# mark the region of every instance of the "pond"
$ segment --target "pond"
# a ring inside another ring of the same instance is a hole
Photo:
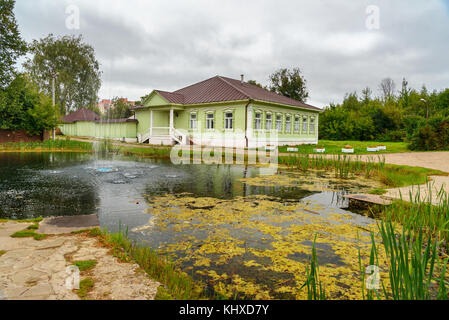
[[[22,219],[43,216],[98,214],[101,226],[111,231],[127,228],[129,236],[171,256],[189,274],[205,283],[210,291],[237,298],[275,298],[288,299],[303,298],[303,292],[298,289],[304,281],[306,267],[315,237],[321,273],[331,288],[330,295],[339,298],[354,298],[360,294],[356,277],[358,249],[368,250],[369,232],[375,221],[348,211],[348,203],[342,196],[349,192],[362,192],[377,186],[374,182],[362,179],[342,180],[334,179],[332,173],[318,172],[299,173],[280,168],[275,176],[261,176],[259,167],[242,165],[173,165],[170,161],[119,156],[106,156],[78,153],[0,153],[0,218]]]

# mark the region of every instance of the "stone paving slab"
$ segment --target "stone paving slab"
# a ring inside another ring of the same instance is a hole
[[[66,216],[57,217],[53,217],[45,218],[39,225],[39,229],[36,233],[49,234],[59,234],[70,233],[79,230],[92,228],[99,227],[99,222],[98,218],[96,214],[90,215]]]
[[[8,221],[0,224],[0,250],[6,251],[0,258],[0,299],[21,300],[79,300],[78,294],[66,287],[66,281],[69,275],[67,267],[72,266],[73,262],[83,260],[97,260],[97,265],[86,274],[82,272],[79,278],[91,277],[94,282],[93,290],[88,294],[87,299],[110,300],[133,300],[154,299],[159,283],[151,279],[135,263],[122,263],[112,256],[108,248],[104,248],[99,241],[84,234],[65,234],[53,235],[43,240],[38,241],[31,238],[10,238],[11,234],[24,229],[31,224]]]

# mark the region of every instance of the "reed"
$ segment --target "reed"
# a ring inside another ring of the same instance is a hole
[[[403,227],[401,233],[397,233],[392,222],[388,221],[379,223],[379,232],[382,240],[382,244],[388,259],[389,275],[387,290],[385,285],[382,286],[382,298],[390,300],[417,300],[448,299],[448,292],[446,288],[446,267],[448,260],[440,261],[438,253],[438,239],[433,239],[431,235],[425,236],[424,232],[420,229],[415,231]],[[377,253],[376,243],[373,236],[372,241],[372,246]]]
[[[279,164],[293,167],[304,172],[311,169],[318,170],[323,170],[329,172],[333,172],[335,177],[341,179],[351,179],[358,175],[367,178],[372,178],[377,180],[389,187],[399,187],[417,184],[423,184],[429,181],[428,175],[445,175],[445,173],[437,170],[433,170],[416,167],[392,165],[386,164],[384,156],[372,157],[362,161],[360,156],[335,155],[331,156],[301,154],[293,156],[279,156]]]
[[[325,288],[319,278],[319,266],[316,251],[316,235],[313,243],[312,252],[311,258],[308,265],[306,267],[306,279],[305,283],[301,286],[300,290],[307,289],[307,294],[308,300],[326,300]]]
[[[103,230],[100,237],[102,242],[112,247],[115,256],[124,261],[135,261],[149,276],[162,284],[159,290],[156,298],[171,299],[180,299],[184,300],[197,299],[201,298],[202,290],[198,285],[194,283],[193,279],[185,273],[181,271],[166,257],[162,256],[154,250],[143,244],[139,244],[134,242],[128,238],[128,230],[123,231],[120,226],[118,233],[108,233],[107,230]]]

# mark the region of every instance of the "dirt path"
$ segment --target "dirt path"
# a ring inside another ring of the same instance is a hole
[[[438,170],[449,173],[449,152],[412,152],[410,153],[402,153],[386,154],[382,155],[388,164],[414,166]],[[389,189],[385,196],[398,199],[410,200],[411,196],[413,201],[418,198],[426,201],[430,198],[432,199],[432,203],[438,204],[440,200],[438,194],[442,189],[449,194],[449,176],[431,176],[432,181],[428,184],[420,185],[415,185],[399,188]],[[377,159],[377,156],[365,155],[364,156],[360,156],[362,161]]]
[[[51,236],[46,239],[38,241],[31,238],[11,238],[11,234],[24,229],[31,224],[8,221],[10,222],[0,223],[0,300],[4,299],[19,300],[25,299],[42,300],[68,300],[79,299],[78,295],[66,286],[66,280],[71,276],[70,267],[75,261],[97,260],[96,266],[89,271],[81,272],[80,279],[91,278],[94,284],[92,290],[87,294],[86,299],[106,300],[133,300],[154,299],[159,283],[149,278],[136,264],[119,262],[117,258],[113,257],[107,248],[102,247],[98,240],[83,234],[68,234]]]
[[[413,201],[418,198],[428,201],[430,197],[433,204],[438,204],[440,201],[438,195],[441,190],[444,190],[449,195],[449,176],[431,176],[432,181],[428,184],[411,186],[393,189],[390,189],[385,195],[396,199],[401,198],[409,201],[411,196]],[[415,166],[439,170],[445,172],[449,172],[449,152],[417,152],[413,153],[385,154],[385,162],[391,164]]]

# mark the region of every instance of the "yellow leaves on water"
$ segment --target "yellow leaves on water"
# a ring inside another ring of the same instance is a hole
[[[370,235],[366,230],[376,230],[375,223],[360,226],[352,214],[333,211],[314,203],[290,202],[267,196],[258,196],[238,197],[231,200],[227,200],[204,197],[193,197],[187,194],[158,196],[151,199],[152,229],[149,233],[164,230],[171,232],[172,238],[170,243],[163,245],[162,249],[169,254],[183,253],[182,258],[178,258],[177,262],[193,266],[193,271],[212,282],[215,291],[232,298],[236,295],[246,298],[267,299],[289,297],[303,299],[307,297],[305,292],[299,290],[305,280],[308,261],[312,250],[312,244],[316,234],[320,277],[330,298],[339,299],[356,299],[362,297],[362,286],[359,265],[359,249],[362,257],[362,266],[367,266],[371,245]],[[380,249],[379,254],[381,266],[386,264],[384,253]],[[283,278],[279,275],[287,275],[287,281]],[[389,275],[381,273],[385,278]]]
[[[269,175],[264,175],[255,177],[238,179],[241,182],[247,185],[258,187],[294,187],[313,192],[336,191],[341,188],[341,185],[344,185],[346,190],[351,190],[351,183],[348,183],[348,180],[342,179],[334,178],[334,174],[327,172],[310,170],[308,173],[290,172],[286,171],[281,174]],[[358,192],[375,188],[379,188],[383,187],[383,183],[368,179],[362,176],[358,176],[356,185],[353,180],[352,183],[356,188]]]

